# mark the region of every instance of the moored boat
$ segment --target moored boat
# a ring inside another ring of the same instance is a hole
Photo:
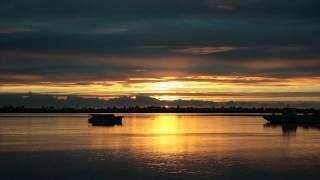
[[[265,120],[269,121],[271,123],[285,124],[289,123],[302,124],[320,124],[320,115],[318,114],[298,114],[294,111],[289,111],[291,112],[285,112],[281,114],[277,115],[273,114],[271,115],[267,115],[263,116]]]
[[[92,125],[101,126],[109,126],[122,125],[122,116],[116,116],[112,114],[91,114],[88,120],[88,123],[91,123]]]

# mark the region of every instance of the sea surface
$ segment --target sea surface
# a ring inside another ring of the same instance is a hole
[[[32,179],[129,179],[230,179],[320,179],[320,128],[313,126],[274,126],[269,124],[260,116],[220,116],[209,114],[119,114],[124,116],[123,125],[112,127],[94,127],[87,123],[88,114],[0,114],[0,180]]]

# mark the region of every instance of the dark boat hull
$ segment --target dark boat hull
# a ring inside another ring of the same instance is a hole
[[[94,126],[109,126],[122,125],[122,118],[121,116],[105,115],[92,115],[92,117],[88,119],[88,123],[92,124]]]
[[[265,119],[271,123],[286,124],[292,123],[295,124],[320,124],[320,118],[319,116],[311,115],[296,115],[292,116],[274,115],[265,115],[264,118]]]
[[[118,120],[120,121],[102,121],[92,122],[90,123],[94,126],[111,126],[120,125],[121,127],[122,123],[122,120]]]

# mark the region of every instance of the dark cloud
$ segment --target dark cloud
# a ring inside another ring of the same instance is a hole
[[[1,57],[0,64],[0,82],[31,82],[33,83],[41,81],[56,82],[75,82],[88,83],[91,81],[127,81],[129,78],[140,77],[160,78],[164,76],[207,76],[217,76],[222,75],[227,76],[231,75],[248,76],[261,76],[279,78],[271,81],[285,81],[280,78],[311,77],[319,77],[320,62],[317,56],[309,54],[304,58],[299,56],[290,58],[291,55],[297,53],[285,48],[283,49],[279,48],[274,48],[254,50],[245,48],[245,50],[230,50],[233,52],[220,52],[208,55],[204,54],[187,56],[183,53],[155,54],[149,56],[145,54],[142,56],[136,55],[132,56],[126,55],[110,55],[106,53],[55,52],[6,51],[0,52]],[[246,83],[257,83],[255,80],[247,80]],[[289,57],[283,55],[277,51],[289,51],[284,53]],[[191,79],[198,81],[206,81],[203,79]],[[231,81],[234,83],[242,83],[242,81]],[[220,83],[228,83],[226,79]],[[187,79],[178,79],[177,80],[189,81]],[[209,82],[219,82],[211,79]],[[261,83],[267,82],[263,79]],[[294,48],[293,51],[299,51]],[[275,51],[277,52],[266,52],[268,51]]]
[[[34,31],[32,29],[24,28],[1,28],[0,26],[0,34],[6,34],[15,33],[26,32],[30,32]]]
[[[1,0],[0,8],[0,82],[7,83],[35,83],[40,81],[57,82],[71,82],[88,84],[92,81],[116,80],[126,81],[131,77],[153,77],[158,78],[163,76],[194,75],[210,76],[227,75],[258,76],[277,77],[276,81],[290,77],[320,77],[320,59],[320,13],[319,9],[320,4],[319,0],[240,0],[115,0],[58,0],[54,1],[38,0],[27,1],[13,0]]]
[[[139,15],[154,14],[154,16],[159,15],[163,16],[164,14],[175,15],[180,13],[185,14],[220,14],[232,11],[233,13],[242,14],[261,14],[265,13],[301,15],[313,15],[318,13],[317,6],[320,3],[316,0],[296,0],[292,1],[286,0],[269,0],[268,2],[261,0],[200,0],[196,1],[192,0],[164,0],[160,1],[154,0],[139,0],[135,1],[125,0],[111,0],[107,1],[101,0],[58,0],[54,1],[46,0],[33,0],[28,2],[16,0],[1,0],[2,15],[17,17],[32,17],[38,15],[42,15],[46,17],[69,16],[75,17],[82,16],[99,16],[117,14],[120,16],[129,16],[136,13]]]

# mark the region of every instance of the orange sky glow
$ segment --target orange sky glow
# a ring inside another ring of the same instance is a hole
[[[76,95],[101,98],[106,99],[122,96],[146,95],[163,100],[192,99],[216,101],[242,100],[240,101],[262,101],[266,100],[275,101],[285,101],[289,100],[294,101],[305,101],[309,100],[316,101],[320,100],[320,95],[317,91],[320,87],[320,78],[292,78],[284,80],[275,78],[261,77],[224,76],[197,76],[175,77],[171,77],[156,78],[136,77],[121,81],[94,81],[86,84],[76,83],[59,83],[45,82],[24,84],[20,83],[3,84],[0,88],[0,93],[24,93],[28,92],[59,95]],[[25,78],[30,78],[26,76]]]

